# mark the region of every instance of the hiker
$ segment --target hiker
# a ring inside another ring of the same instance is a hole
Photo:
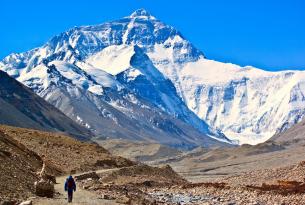
[[[66,192],[67,190],[68,194],[68,202],[72,202],[73,196],[73,190],[75,193],[76,189],[76,185],[73,177],[70,175],[66,180],[64,188]]]

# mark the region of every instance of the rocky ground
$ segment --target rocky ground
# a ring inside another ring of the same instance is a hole
[[[101,146],[94,143],[82,142],[63,134],[46,132],[28,129],[5,126],[0,126],[0,131],[5,132],[10,137],[16,140],[20,143],[26,146],[26,147],[44,158],[44,161],[60,170],[64,173],[75,172],[81,172],[107,168],[121,167],[133,165],[135,163],[125,158],[114,156]]]
[[[0,205],[4,202],[9,202],[20,201],[34,195],[34,183],[38,178],[38,173],[41,169],[44,161],[47,164],[46,169],[48,173],[57,176],[72,172],[77,173],[92,170],[122,167],[134,165],[135,163],[124,158],[111,155],[107,150],[97,144],[85,142],[81,142],[65,135],[34,130],[0,125]]]
[[[172,170],[170,166],[156,167],[152,167],[142,164],[132,166],[130,167],[120,168],[116,170],[112,170],[104,172],[96,172],[76,177],[78,183],[83,189],[90,190],[94,192],[98,195],[105,199],[114,200],[118,203],[127,204],[154,204],[161,202],[157,197],[150,193],[150,190],[154,188],[167,188],[175,186],[182,186],[188,184],[188,182]]]
[[[292,150],[283,145],[271,142],[256,146],[244,146],[221,151],[217,149],[211,150],[199,149],[184,153],[156,145],[141,145],[137,152],[132,155],[139,159],[149,159],[148,164],[158,164],[158,166],[149,166],[144,163],[131,161],[124,158],[114,156],[101,146],[94,143],[81,142],[63,135],[5,126],[0,126],[0,203],[19,201],[33,196],[33,184],[37,179],[37,173],[41,168],[44,161],[47,165],[47,171],[58,176],[72,172],[76,173],[78,190],[74,204],[203,204],[222,204],[226,205],[241,204],[263,205],[268,204],[302,204],[305,200],[305,177],[304,146],[294,146]],[[33,204],[63,204],[67,200],[63,189],[64,177],[57,177],[58,183],[55,187],[57,192],[54,199],[36,197],[32,199]],[[129,148],[128,155],[132,154],[134,148]],[[166,161],[173,166],[164,165]],[[124,151],[124,145],[119,149]],[[169,158],[164,157],[169,152]]]
[[[33,184],[38,178],[36,172],[41,168],[42,164],[42,160],[39,156],[28,149],[17,141],[9,137],[4,133],[0,131],[0,202],[9,200],[13,199],[16,200],[24,198],[29,197],[34,190]]]
[[[230,205],[237,204],[248,204],[263,205],[268,204],[272,205],[277,204],[293,204],[298,205],[305,201],[305,182],[303,178],[305,175],[305,162],[300,162],[299,164],[278,169],[258,171],[225,178],[219,178],[218,182],[191,183],[186,181],[174,172],[170,167],[160,168],[152,168],[145,165],[138,165],[134,167],[124,168],[110,172],[88,175],[77,181],[85,190],[90,190],[105,199],[117,200],[117,202],[129,204],[218,204]]]
[[[118,142],[112,141],[111,152],[120,152],[121,156],[128,155],[152,165],[170,164],[174,170],[188,180],[194,183],[190,186],[185,186],[159,187],[146,190],[153,198],[161,203],[202,204],[303,204],[305,187],[304,188],[305,169],[304,165],[301,161],[305,159],[305,144],[304,140],[289,142],[279,142],[269,141],[265,143],[254,146],[246,145],[234,148],[208,149],[200,148],[187,152],[174,152],[170,147],[168,152],[165,147],[159,149],[157,145],[137,145],[133,146],[133,143],[128,143],[129,148],[125,151],[126,142],[122,145]],[[163,153],[169,152],[168,156],[164,157]],[[141,153],[145,158],[141,157]]]

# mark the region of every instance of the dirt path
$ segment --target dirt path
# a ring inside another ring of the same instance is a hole
[[[74,203],[69,203],[69,204],[80,205],[116,205],[119,204],[112,200],[106,200],[99,198],[99,196],[92,192],[85,190],[80,187],[77,187],[77,191],[74,193],[73,202]],[[53,199],[43,198],[36,198],[33,202],[34,205],[58,205],[67,204],[67,194],[64,190],[64,184],[67,177],[68,176],[64,176],[60,177],[56,177],[57,183],[55,186],[55,190],[56,194],[58,191],[59,195],[56,195]],[[111,171],[109,170],[101,170],[100,172]]]

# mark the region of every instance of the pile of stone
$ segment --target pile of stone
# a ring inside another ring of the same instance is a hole
[[[54,196],[55,190],[54,185],[55,181],[55,177],[51,176],[46,173],[46,166],[44,162],[42,169],[39,173],[40,180],[35,182],[34,187],[35,185],[35,193],[37,196],[44,197],[53,198]]]

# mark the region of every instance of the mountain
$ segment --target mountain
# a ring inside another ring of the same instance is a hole
[[[275,135],[267,141],[283,144],[294,149],[296,147],[304,147],[305,145],[305,134],[304,136],[305,130],[305,120],[303,119],[302,121],[294,125],[285,131],[281,133],[279,133]]]
[[[34,93],[28,88],[9,76],[4,72],[0,70],[0,124],[6,124],[8,125],[50,131],[63,132],[74,136],[81,139],[90,139],[92,135],[90,131],[76,123],[69,118],[61,112],[56,108]]]
[[[304,94],[304,72],[298,71],[269,72],[251,67],[241,67],[231,64],[226,64],[202,58],[194,62],[190,62],[179,66],[177,72],[167,71],[167,64],[157,66],[166,73],[170,79],[179,78],[180,80],[176,82],[176,86],[182,88],[180,93],[189,108],[197,114],[201,119],[204,119],[211,126],[219,129],[232,140],[238,140],[240,144],[255,144],[263,142],[267,140],[275,134],[282,132],[301,120],[304,116],[305,111]]]
[[[116,21],[95,26],[77,27],[56,36],[41,47],[21,54],[13,54],[5,58],[0,64],[0,69],[5,71],[10,75],[30,88],[75,121],[83,124],[99,137],[111,137],[158,142],[177,147],[190,148],[200,145],[204,146],[223,145],[232,142],[228,139],[220,131],[209,126],[189,109],[177,92],[174,84],[159,71],[146,53],[149,46],[162,41],[178,32],[174,29],[159,22],[159,29],[156,38],[149,40],[153,33],[143,34],[141,30],[135,30],[130,24],[142,19],[143,10],[139,10],[129,17]],[[142,20],[155,19],[147,16]],[[133,36],[127,34],[133,32]],[[194,49],[189,44],[190,49]]]
[[[268,72],[249,66],[245,67],[206,59],[203,53],[187,40],[175,28],[160,21],[143,9],[139,9],[127,17],[98,25],[75,27],[54,37],[42,46],[24,53],[9,55],[0,62],[0,68],[27,86],[63,112],[72,119],[85,125],[98,136],[153,141],[174,146],[184,147],[201,145],[208,146],[217,143],[214,139],[220,142],[245,144],[255,144],[265,141],[275,134],[285,130],[301,120],[304,115],[305,107],[303,90],[304,82],[304,72],[297,71]]]

